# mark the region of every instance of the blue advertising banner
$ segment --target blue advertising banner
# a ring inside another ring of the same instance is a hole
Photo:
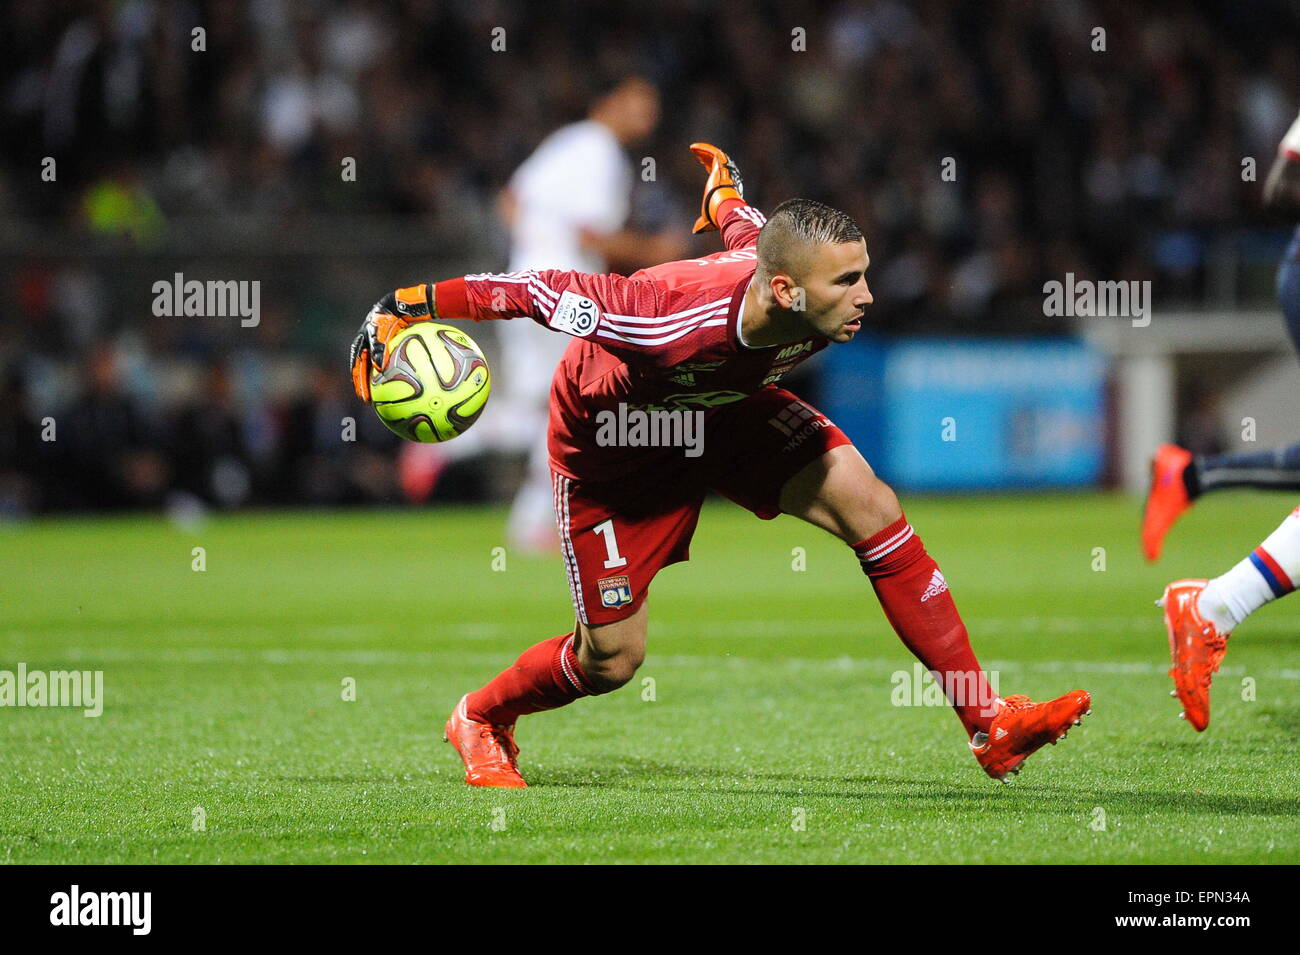
[[[866,341],[828,350],[822,405],[827,414],[848,433],[884,479],[902,488],[934,490],[1088,486],[1099,482],[1104,464],[1106,358],[1076,340],[1000,340],[950,341],[928,340]]]

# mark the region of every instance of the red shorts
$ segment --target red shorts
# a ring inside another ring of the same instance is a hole
[[[578,620],[589,625],[622,620],[637,610],[645,598],[651,581],[662,567],[689,559],[689,546],[706,493],[711,489],[767,520],[780,514],[779,495],[787,480],[830,449],[851,442],[827,417],[785,389],[768,387],[743,400],[717,409],[706,421],[701,455],[687,458],[682,448],[664,448],[653,464],[614,481],[588,482],[572,479],[552,468],[554,503],[567,575]]]

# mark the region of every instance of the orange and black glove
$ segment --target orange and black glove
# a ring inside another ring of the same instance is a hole
[[[701,213],[693,228],[695,234],[718,229],[717,213],[721,204],[728,199],[743,199],[743,182],[738,168],[733,160],[723,151],[708,143],[694,143],[689,147],[697,159],[709,172],[701,207]]]
[[[400,289],[387,294],[371,308],[351,345],[349,362],[354,390],[360,399],[367,402],[371,400],[370,383],[371,375],[384,367],[387,343],[393,335],[413,322],[426,321],[437,316],[431,284],[424,284]]]

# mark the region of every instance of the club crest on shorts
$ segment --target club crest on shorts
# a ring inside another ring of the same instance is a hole
[[[606,608],[615,608],[631,604],[633,596],[630,586],[630,580],[627,575],[599,579],[597,583],[600,596],[601,605]]]

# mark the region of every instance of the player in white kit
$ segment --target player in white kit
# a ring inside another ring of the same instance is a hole
[[[659,119],[659,98],[654,86],[637,76],[619,81],[596,99],[587,119],[561,128],[544,140],[514,174],[503,195],[502,207],[511,231],[510,270],[559,269],[593,273],[634,269],[678,257],[685,248],[680,240],[667,234],[651,235],[625,230],[635,173],[624,149],[649,137]],[[502,368],[497,380],[511,419],[531,435],[527,474],[511,508],[506,534],[513,547],[531,550],[555,549],[553,499],[546,441],[547,403],[552,374],[568,342],[539,325],[527,323],[503,338]]]
[[[500,210],[510,232],[509,270],[556,269],[593,273],[635,270],[646,265],[680,258],[687,246],[676,232],[646,233],[627,229],[635,172],[625,149],[646,139],[657,125],[660,109],[657,89],[642,77],[628,76],[613,82],[596,97],[586,119],[560,128],[546,138],[515,172],[501,195]],[[507,524],[507,538],[513,548],[532,552],[556,550],[551,479],[546,445],[547,406],[551,377],[569,339],[530,323],[521,323],[500,340],[501,356],[488,415],[476,428],[447,446],[408,446],[404,472],[420,471],[420,461],[440,472],[442,464],[490,449],[528,453],[527,474],[515,497]]]

